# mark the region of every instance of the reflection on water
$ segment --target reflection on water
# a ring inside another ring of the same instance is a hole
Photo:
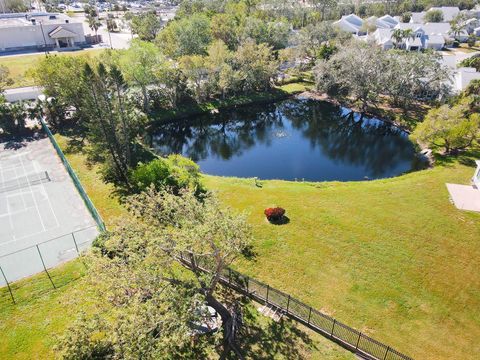
[[[256,176],[263,179],[303,179],[312,181],[333,180],[356,180],[380,178],[393,176],[422,167],[423,163],[415,154],[414,149],[406,134],[397,128],[379,120],[363,117],[348,110],[328,103],[311,100],[290,99],[273,104],[244,107],[236,110],[222,111],[218,114],[200,116],[181,123],[173,123],[156,128],[151,135],[152,146],[161,154],[180,153],[190,158],[199,164],[202,171],[209,174],[230,176],[249,177]]]

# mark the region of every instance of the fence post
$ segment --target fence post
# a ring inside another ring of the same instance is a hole
[[[71,233],[75,246],[76,250],[78,255],[80,255],[79,249],[75,238],[74,232]]]
[[[290,295],[288,295],[287,306],[287,311],[286,309],[288,315],[289,312],[289,307],[290,299]]]
[[[333,333],[336,322],[336,319],[334,319],[332,328],[331,332],[331,336],[333,337]]]
[[[39,249],[38,243],[36,246],[38,252],[44,269],[54,289],[56,289],[55,285],[52,280],[50,275],[45,265],[43,258]]]
[[[6,283],[11,297],[14,304],[16,304],[11,288],[9,283],[4,273],[2,268],[1,267],[0,265],[0,270]]]
[[[228,283],[231,284],[231,272],[232,274],[231,268],[228,268],[229,272],[228,279]]]
[[[361,338],[361,332],[360,332],[358,337],[355,349],[357,350],[358,348],[359,342]]]
[[[269,289],[270,287],[267,283],[266,301],[266,304],[268,304],[269,293]]]
[[[390,349],[390,348],[391,347],[387,346],[386,352],[384,356],[383,360],[385,360]]]
[[[249,277],[246,277],[246,288],[247,294],[251,294],[249,292]]]
[[[308,325],[310,325],[311,314],[312,312],[312,307],[309,308],[308,322],[307,320]]]

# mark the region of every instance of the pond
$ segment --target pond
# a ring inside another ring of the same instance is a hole
[[[425,163],[415,152],[414,147],[405,132],[394,126],[378,119],[365,117],[344,108],[320,101],[294,98],[275,103],[249,106],[196,117],[186,120],[156,127],[151,133],[151,144],[159,154],[180,153],[198,163],[202,172],[214,175],[245,177],[257,177],[261,179],[275,179],[316,181],[339,180],[343,181],[386,178],[424,167]]]

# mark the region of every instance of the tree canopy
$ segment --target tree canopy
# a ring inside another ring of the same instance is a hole
[[[95,244],[93,253],[87,258],[90,268],[90,282],[95,290],[107,301],[108,315],[99,311],[99,315],[88,318],[82,315],[59,341],[58,350],[64,359],[93,358],[97,355],[131,359],[182,358],[206,357],[205,347],[210,338],[195,336],[195,324],[201,324],[209,315],[206,305],[216,310],[222,319],[222,332],[218,335],[221,346],[220,352],[225,356],[232,352],[240,353],[237,342],[239,324],[235,315],[239,310],[234,300],[222,295],[219,286],[220,275],[250,245],[251,233],[244,216],[233,213],[230,209],[222,207],[211,194],[199,202],[192,192],[183,192],[178,196],[166,191],[157,191],[152,188],[145,192],[131,197],[127,205],[134,217],[122,221],[113,231],[104,234]]]

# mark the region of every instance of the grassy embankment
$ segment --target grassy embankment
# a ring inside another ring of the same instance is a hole
[[[300,183],[281,181],[262,181],[262,188],[256,187],[253,180],[204,176],[207,186],[218,193],[223,202],[240,211],[246,211],[255,235],[254,251],[256,255],[253,261],[244,260],[236,264],[236,268],[293,295],[314,306],[418,359],[474,359],[480,351],[480,346],[476,340],[480,335],[480,274],[477,267],[480,254],[480,214],[459,211],[449,202],[445,182],[468,183],[473,173],[472,164],[466,156],[460,159],[440,162],[438,167],[394,178],[367,182],[350,182]],[[1,313],[8,321],[5,330],[9,335],[0,339],[0,352],[15,355],[17,347],[25,353],[51,354],[49,347],[54,332],[61,332],[66,323],[65,316],[71,308],[68,304],[82,280],[55,292],[50,291],[28,303],[35,303],[35,311],[48,317],[36,316],[28,307],[3,305]],[[111,196],[112,188],[102,183],[94,168],[88,168],[82,154],[67,154],[69,159],[108,225],[115,216],[125,213],[116,198]],[[349,356],[330,343],[313,334],[314,343],[305,356],[327,359]],[[286,208],[290,223],[280,226],[270,225],[262,215],[264,207],[278,205]],[[64,147],[66,140],[59,137]],[[57,295],[65,298],[52,300]]]
[[[10,76],[14,82],[9,88],[14,88],[34,85],[33,79],[28,74],[34,67],[45,55],[42,53],[38,53],[38,54],[11,56],[6,56],[0,57],[0,65],[6,66],[10,72]],[[105,49],[91,49],[89,50],[71,52],[53,53],[49,56],[82,56],[91,57],[98,56]]]

